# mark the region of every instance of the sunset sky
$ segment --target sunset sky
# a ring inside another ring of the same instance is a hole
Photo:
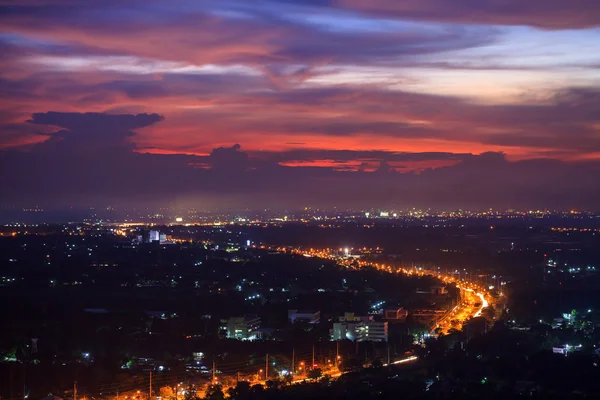
[[[187,0],[183,1],[121,0],[0,0],[0,197],[5,205],[159,204],[168,202],[203,207],[269,207],[334,206],[364,207],[421,206],[450,207],[600,207],[600,2],[596,0],[277,0]]]

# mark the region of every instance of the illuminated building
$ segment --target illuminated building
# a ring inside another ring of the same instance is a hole
[[[348,340],[361,342],[368,341],[380,342],[388,340],[388,323],[374,321],[371,316],[360,317],[356,317],[351,313],[346,313],[346,315],[351,314],[351,318],[340,318],[340,322],[334,323],[330,333],[331,340],[335,341],[348,339]]]
[[[149,242],[160,241],[160,235],[159,231],[157,231],[151,230],[149,233]]]
[[[388,338],[388,322],[382,322],[368,321],[366,322],[361,322],[357,325],[355,329],[356,335],[356,341],[361,342],[366,341],[383,342],[387,342]]]
[[[248,314],[243,317],[230,317],[227,321],[226,326],[227,334],[227,338],[241,340],[255,340],[257,337],[257,331],[260,327],[261,323],[260,317],[255,314]]]

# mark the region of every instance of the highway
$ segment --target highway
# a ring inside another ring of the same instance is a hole
[[[400,268],[382,263],[378,263],[368,262],[346,256],[335,255],[335,251],[329,249],[321,250],[309,249],[311,250],[295,250],[296,253],[304,255],[306,257],[315,257],[329,259],[336,261],[340,265],[350,266],[357,265],[361,268],[370,267],[390,273],[402,274],[406,275],[431,276],[436,278],[447,284],[455,284],[461,293],[461,301],[451,310],[432,324],[431,333],[447,334],[452,328],[460,330],[465,322],[472,318],[481,316],[483,309],[489,306],[491,296],[485,288],[476,283],[463,279],[457,278],[453,275],[442,274],[440,271],[429,270],[421,268]]]
[[[390,364],[383,364],[383,367],[398,365],[409,363],[417,360],[419,358],[416,356],[410,356],[405,358],[390,362]],[[332,379],[336,379],[343,375],[343,373],[339,371],[334,372],[330,371],[326,371],[324,374],[328,375]],[[311,380],[304,377],[302,378],[294,379],[291,384],[298,384],[309,381]]]

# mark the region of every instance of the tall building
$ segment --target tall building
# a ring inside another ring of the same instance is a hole
[[[149,233],[149,242],[160,241],[160,235],[159,231],[157,231],[151,230]]]
[[[365,341],[384,342],[388,341],[388,322],[380,322],[370,321],[368,322],[362,322],[357,325],[355,329],[356,335],[356,341],[361,342]]]
[[[360,323],[356,322],[335,322],[330,332],[332,341],[336,341],[348,339],[348,340],[355,341],[356,339],[356,326]]]
[[[260,327],[261,323],[260,317],[255,314],[248,314],[243,317],[230,317],[227,321],[226,326],[227,334],[227,338],[242,340],[255,340],[257,337],[257,331]]]
[[[387,341],[388,337],[388,322],[378,322],[374,321],[373,316],[357,316],[353,313],[346,312],[343,316],[339,317],[339,322],[335,322],[332,329],[330,330],[331,340],[335,341],[348,339],[352,341]]]

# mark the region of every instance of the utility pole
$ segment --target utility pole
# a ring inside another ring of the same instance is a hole
[[[215,377],[216,369],[216,365],[215,361],[213,361],[212,372],[212,383],[210,384],[214,385],[215,383],[216,375]]]
[[[387,363],[389,367],[390,364],[390,347],[388,342],[387,349]]]
[[[265,383],[268,379],[268,371],[269,365],[268,356],[268,352],[266,355],[265,376]]]
[[[312,367],[310,368],[314,369],[315,361],[315,347],[313,343],[312,352]]]
[[[78,382],[74,381],[73,392],[73,400],[77,400],[77,383]]]
[[[292,360],[291,371],[292,375],[295,375],[295,349],[293,349],[292,352]]]
[[[337,364],[337,360],[339,359],[339,341],[336,341],[336,362]]]
[[[149,382],[149,399],[151,400],[152,396],[152,371],[150,371]]]

